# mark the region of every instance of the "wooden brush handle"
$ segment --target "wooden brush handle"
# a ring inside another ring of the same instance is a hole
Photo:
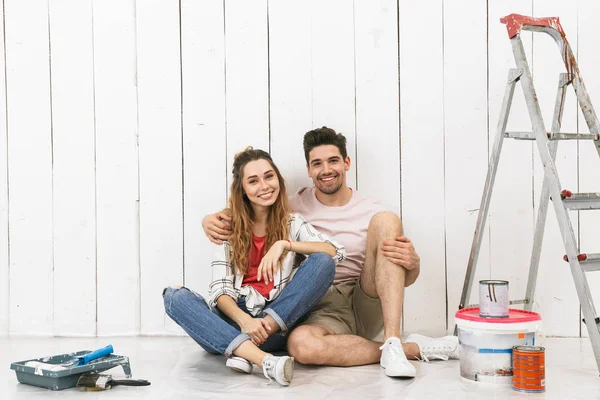
[[[149,381],[140,379],[130,379],[128,380],[110,380],[107,384],[107,385],[114,386],[120,385],[127,386],[148,386],[151,384]]]

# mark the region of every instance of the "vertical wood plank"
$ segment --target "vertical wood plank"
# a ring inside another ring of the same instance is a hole
[[[175,0],[165,1],[152,0],[136,2],[139,143],[140,219],[141,311],[141,332],[147,335],[165,332],[165,323],[168,319],[165,314],[161,294],[163,287],[183,283],[183,226],[182,203],[182,139],[181,98],[179,2]]]
[[[560,336],[579,336],[579,302],[569,265],[561,259],[566,252],[552,203],[550,203],[540,261],[534,310],[539,310],[544,320],[545,335]],[[549,35],[538,33],[533,35],[533,78],[546,129],[551,131],[559,74],[566,71],[559,48]],[[577,9],[573,5],[556,0],[534,0],[533,5],[534,17],[545,17],[558,16],[573,50],[577,55]],[[578,158],[577,141],[560,141],[558,145],[556,167],[562,188],[578,192],[577,162]],[[566,95],[561,132],[577,132],[577,104],[573,88],[569,87]],[[534,217],[537,215],[544,174],[537,147],[534,147]],[[577,238],[578,226],[577,212],[570,212],[572,224]]]
[[[347,173],[347,185],[356,189],[356,118],[355,111],[356,107],[355,78],[354,25],[354,16],[353,3],[346,0],[312,0],[311,34],[312,62],[312,111],[314,128],[325,126],[335,129],[339,133],[343,133],[347,140],[347,151],[352,161],[351,168]]]
[[[395,213],[400,214],[400,160],[398,62],[398,25],[397,2],[390,0],[379,1],[355,0],[355,11],[356,119],[356,145],[357,153],[356,160],[358,189],[364,193],[375,196],[382,204]]]
[[[5,0],[5,15],[8,140],[9,202],[11,206],[9,218],[10,263],[10,334],[51,334],[53,321],[53,286],[54,282],[52,245],[52,146],[48,19],[48,6],[46,0],[26,2],[15,0]]]
[[[69,0],[49,3],[53,137],[53,179],[54,285],[54,334],[96,336],[96,285],[95,166],[93,72],[92,1]]]
[[[4,24],[4,0],[0,0],[0,54],[2,54],[0,61],[0,171],[0,293],[0,336],[7,335],[9,328],[9,257],[8,234],[8,156],[7,148],[6,91],[5,81],[6,73],[5,69]]]
[[[94,0],[93,8],[96,151],[97,224],[97,332],[98,336],[121,335],[131,335],[139,333],[140,284],[139,275],[139,253],[137,209],[138,192],[137,131],[137,103],[135,17],[135,0]]]
[[[229,192],[231,181],[231,171],[234,155],[250,145],[269,152],[269,116],[268,53],[267,12],[267,0],[258,0],[250,2],[243,0],[225,0],[226,95],[227,125],[227,187]]]
[[[205,215],[222,209],[226,204],[226,147],[225,102],[225,63],[224,8],[223,0],[212,0],[202,3],[192,0],[184,0],[181,4],[182,44],[183,120],[184,182],[185,281],[186,285],[204,295],[208,295],[208,288],[211,278],[210,262],[212,255],[211,246],[202,229],[202,220]]]
[[[524,298],[533,241],[532,170],[532,155],[535,143],[510,139],[504,141],[490,207],[489,220],[491,249],[490,254],[491,269],[488,278],[506,280],[510,281],[509,290],[511,299],[520,299]],[[490,150],[494,141],[509,70],[516,66],[505,24],[500,23],[499,18],[512,13],[531,15],[532,9],[531,0],[488,0],[488,38],[489,54],[488,58],[489,100],[489,123],[488,127]],[[517,83],[506,130],[531,131],[531,124],[520,83]],[[522,32],[521,37],[530,63],[531,61],[531,32]]]
[[[580,0],[578,4],[578,38],[577,42],[578,51],[577,55],[582,79],[593,103],[597,114],[600,112],[600,74],[596,71],[600,62],[600,55],[597,50],[597,40],[600,34],[600,26],[592,16],[600,16],[600,3],[593,0]],[[579,191],[584,193],[595,192],[600,192],[600,186],[599,161],[598,154],[593,144],[587,141],[581,141],[579,145]],[[580,216],[580,247],[582,253],[600,253],[600,244],[597,239],[600,235],[600,211],[581,211]],[[600,275],[596,273],[587,273],[587,277],[597,313],[600,309]],[[590,133],[582,113],[578,112],[578,128],[580,133]],[[589,336],[585,324],[581,323],[581,336]]]
[[[312,181],[308,178],[302,144],[304,134],[314,128],[312,121],[312,86],[311,25],[312,2],[296,3],[270,1],[268,10],[269,18],[269,65],[271,137],[270,144],[272,155],[286,181],[288,193],[292,194],[301,187],[312,186]]]
[[[444,213],[444,119],[443,108],[444,91],[443,84],[443,4],[441,0],[426,3],[401,0],[399,4],[400,48],[400,92],[402,207],[402,216],[405,233],[412,241],[421,258],[421,273],[416,283],[405,291],[404,318],[405,334],[416,331],[439,335],[446,330],[446,284],[443,278],[445,274]]]
[[[486,2],[473,3],[466,0],[444,2],[444,80],[445,206],[446,273],[448,300],[448,329],[452,330],[455,324],[454,316],[458,308],[480,205],[488,167],[488,129],[487,120],[488,114],[487,103],[488,99],[487,82],[487,11]],[[485,228],[473,286],[468,304],[478,303],[478,281],[489,275],[489,227]],[[495,124],[491,124],[490,129],[495,130]]]

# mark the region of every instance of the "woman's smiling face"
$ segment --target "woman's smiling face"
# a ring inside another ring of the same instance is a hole
[[[254,210],[257,207],[268,207],[274,204],[279,194],[280,190],[279,181],[276,173],[270,163],[264,159],[248,162],[243,169],[242,187],[246,195],[250,201]]]

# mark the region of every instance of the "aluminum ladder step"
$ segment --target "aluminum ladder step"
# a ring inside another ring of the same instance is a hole
[[[600,209],[600,193],[573,193],[568,190],[563,190],[561,193],[561,198],[566,208],[570,210],[596,210]]]
[[[585,253],[581,254],[578,254],[577,258],[583,270],[587,272],[596,271],[600,271],[600,253]],[[566,254],[563,259],[568,262],[568,258]]]
[[[600,134],[592,134],[570,133],[547,133],[548,140],[589,140],[600,141]],[[520,140],[535,140],[536,138],[534,132],[528,132],[517,131],[513,132],[505,132],[505,137]]]
[[[531,303],[529,299],[519,299],[517,300],[509,300],[509,305],[514,305],[527,304]],[[479,304],[467,304],[469,305],[465,305],[460,309],[473,308],[478,307],[481,305]]]

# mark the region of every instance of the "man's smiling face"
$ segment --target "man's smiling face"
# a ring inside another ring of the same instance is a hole
[[[350,158],[348,157],[344,160],[337,146],[333,145],[321,145],[312,149],[309,154],[308,175],[313,181],[318,190],[329,195],[338,192],[341,188],[346,186],[346,173],[350,167]]]

